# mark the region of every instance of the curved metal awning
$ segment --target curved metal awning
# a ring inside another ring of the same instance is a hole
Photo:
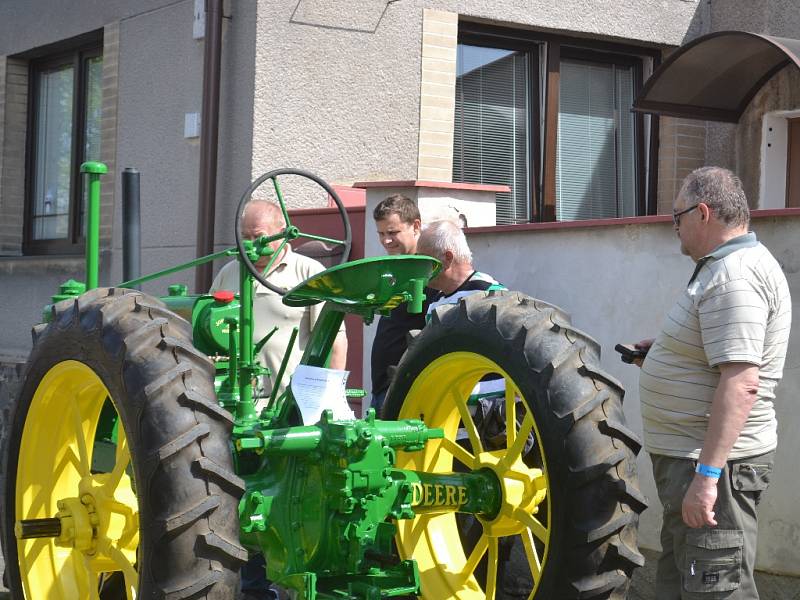
[[[702,36],[675,50],[647,81],[642,91],[634,102],[633,111],[695,119],[736,122],[759,89],[778,71],[789,64],[794,64],[800,69],[800,40],[781,38],[739,31],[723,31]]]

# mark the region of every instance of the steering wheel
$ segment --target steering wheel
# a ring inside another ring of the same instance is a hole
[[[294,239],[303,238],[341,246],[343,250],[338,265],[348,261],[352,243],[352,237],[349,219],[343,203],[336,191],[326,182],[319,177],[309,172],[297,169],[278,169],[269,172],[256,179],[244,193],[237,208],[237,214],[235,224],[235,238],[238,251],[242,261],[247,269],[258,282],[277,294],[285,295],[288,290],[278,287],[266,280],[266,274],[272,266],[272,259],[263,271],[252,261],[241,232],[241,223],[245,207],[252,198],[254,192],[267,180],[272,180],[277,199],[286,224],[285,228],[273,236],[269,236],[271,241],[281,240],[279,248],[273,255],[273,259],[281,252],[286,245]],[[291,224],[277,178],[283,175],[293,175],[311,180],[325,191],[335,202],[344,231],[344,239],[342,240],[302,232],[296,227]],[[257,247],[260,241],[256,241]]]

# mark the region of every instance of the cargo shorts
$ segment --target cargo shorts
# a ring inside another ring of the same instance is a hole
[[[651,454],[656,485],[664,511],[661,534],[662,554],[659,560],[656,577],[656,600],[759,600],[753,576],[758,528],[757,508],[763,493],[768,487],[774,461],[774,451],[762,455],[729,461],[724,468],[717,486],[718,497],[714,508],[717,527],[693,529],[684,524],[682,518],[682,504],[683,498],[695,474],[696,461]]]

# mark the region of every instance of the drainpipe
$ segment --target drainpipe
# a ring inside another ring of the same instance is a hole
[[[199,197],[196,253],[198,257],[213,253],[214,247],[214,231],[217,173],[219,125],[219,109],[223,5],[223,0],[206,0],[205,7],[206,11],[201,124],[199,179]],[[212,262],[196,266],[195,275],[195,292],[205,293],[211,285]]]

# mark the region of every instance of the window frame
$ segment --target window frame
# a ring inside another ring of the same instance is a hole
[[[457,44],[523,51],[529,54],[529,96],[531,103],[528,112],[528,121],[530,222],[556,222],[556,209],[555,180],[557,153],[558,113],[561,57],[610,64],[625,64],[634,66],[634,92],[638,94],[644,83],[644,57],[652,60],[653,71],[661,62],[661,51],[656,48],[623,43],[588,39],[543,32],[522,30],[459,19]],[[658,118],[651,118],[647,128],[643,114],[634,112],[636,168],[636,197],[637,216],[657,215],[658,137]]]
[[[74,255],[83,253],[86,238],[81,234],[81,205],[85,183],[80,175],[80,164],[84,161],[83,150],[85,143],[85,134],[87,99],[88,60],[103,56],[102,39],[92,39],[74,44],[67,42],[44,48],[30,59],[29,65],[27,130],[25,156],[25,189],[22,250],[24,255]],[[66,238],[39,240],[33,238],[34,180],[37,155],[36,140],[38,131],[37,112],[37,103],[39,99],[39,88],[38,75],[47,70],[68,65],[73,67],[73,87],[72,130],[70,171],[68,233]]]

